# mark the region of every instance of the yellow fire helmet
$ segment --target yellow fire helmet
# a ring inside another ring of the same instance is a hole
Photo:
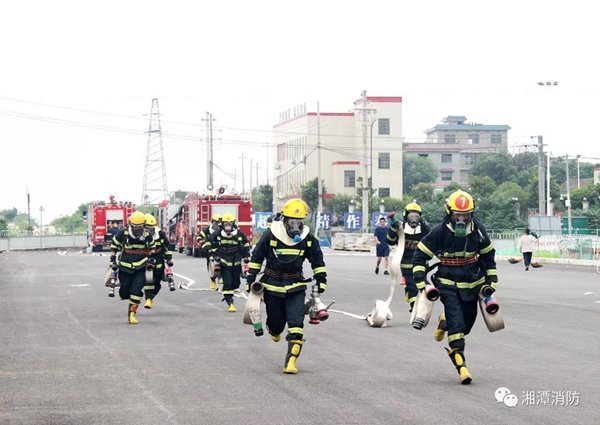
[[[457,212],[468,213],[473,211],[475,206],[474,201],[471,195],[466,192],[461,190],[457,190],[450,195],[447,202],[446,209],[446,213],[450,214],[453,212]]]
[[[230,213],[226,213],[221,217],[221,221],[224,222],[228,222],[235,223],[235,217]]]
[[[157,221],[155,217],[152,214],[148,213],[145,216],[145,225],[149,227],[156,227],[157,223]]]
[[[308,206],[302,199],[296,198],[287,201],[282,208],[282,214],[284,217],[302,219],[306,218],[308,211]]]
[[[131,225],[135,225],[140,226],[145,224],[146,220],[145,214],[139,211],[135,211],[135,212],[131,214],[129,218],[129,222]]]
[[[407,204],[404,211],[406,216],[407,214],[411,212],[416,212],[420,214],[422,213],[422,208],[416,203],[414,202]]]
[[[215,221],[217,222],[221,221],[222,216],[220,215],[222,214],[215,213],[217,214],[213,214],[213,217],[212,215],[211,221]]]

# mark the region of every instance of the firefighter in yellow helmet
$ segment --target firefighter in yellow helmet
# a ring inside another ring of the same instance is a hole
[[[153,251],[151,258],[154,262],[153,276],[155,281],[152,284],[146,283],[144,289],[146,300],[144,307],[150,310],[154,305],[154,299],[161,289],[165,271],[165,262],[170,268],[173,264],[172,253],[169,248],[168,238],[164,231],[157,228],[157,220],[152,214],[148,213],[145,216],[145,225],[147,233],[152,240],[152,247]]]
[[[211,218],[211,224],[207,226],[201,231],[197,237],[197,241],[201,248],[201,255],[206,257],[206,262],[208,274],[211,281],[210,287],[211,291],[216,289],[216,279],[219,279],[211,274],[210,267],[210,261],[211,263],[209,252],[210,247],[210,243],[207,243],[210,236],[218,230],[221,222],[222,214],[214,213]]]
[[[129,300],[128,319],[130,324],[137,324],[136,314],[140,303],[143,297],[143,291],[146,281],[145,274],[146,268],[152,269],[155,261],[150,259],[153,243],[152,237],[148,234],[145,227],[146,218],[143,212],[137,211],[130,215],[127,227],[119,231],[112,239],[110,263],[113,270],[118,270],[120,284],[119,295],[122,300]],[[117,252],[121,253],[119,261],[117,262]]]
[[[251,256],[247,278],[246,291],[250,291],[250,285],[255,282],[263,264],[265,265],[260,281],[264,286],[264,300],[266,307],[266,325],[273,341],[279,342],[287,322],[287,336],[288,348],[284,364],[283,373],[297,374],[296,361],[304,344],[303,331],[305,315],[305,298],[307,282],[303,275],[303,266],[305,259],[311,263],[313,277],[317,282],[320,294],[327,288],[327,273],[319,242],[304,223],[308,210],[307,204],[302,199],[291,199],[284,204],[281,213],[281,219],[273,221],[270,227],[264,233],[254,248]]]
[[[418,294],[413,274],[413,256],[418,244],[424,236],[428,234],[431,229],[427,222],[422,216],[422,208],[415,202],[411,202],[405,208],[402,220],[399,220],[394,214],[390,214],[391,224],[387,236],[387,240],[390,245],[398,245],[398,234],[400,227],[404,233],[405,239],[404,253],[402,257],[400,266],[402,275],[405,280],[405,298],[410,306],[409,312],[411,313]]]
[[[470,194],[461,190],[452,193],[447,200],[446,214],[442,223],[437,225],[419,243],[413,257],[413,272],[418,290],[424,290],[427,271],[427,262],[436,255],[440,260],[433,284],[440,290],[440,297],[445,310],[440,316],[438,326],[434,333],[434,338],[438,341],[443,341],[446,331],[449,346],[446,350],[458,372],[461,384],[469,384],[472,380],[465,361],[465,337],[470,331],[476,319],[479,294],[483,291],[495,292],[498,279],[495,258],[495,250],[483,225],[474,218],[474,200]]]
[[[247,263],[249,254],[250,246],[247,236],[237,227],[236,220],[233,214],[229,213],[225,213],[221,218],[221,223],[218,230],[211,235],[207,242],[210,248],[210,259],[220,264],[220,277],[223,282],[223,286],[222,293],[224,297],[222,300],[227,302],[229,312],[236,312],[236,310],[233,299],[235,291],[239,289],[241,281],[242,265],[242,261]]]

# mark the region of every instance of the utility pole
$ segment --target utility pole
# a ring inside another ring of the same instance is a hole
[[[206,121],[206,126],[207,144],[206,148],[207,162],[207,189],[211,191],[214,189],[214,178],[213,143],[213,123],[215,120],[212,115],[212,114],[206,111],[206,119],[203,120]]]
[[[41,247],[44,248],[43,228],[43,213],[45,210],[43,206],[40,206],[39,210],[40,212],[40,231]]]
[[[321,149],[320,126],[320,109],[319,102],[317,102],[317,146],[318,168],[318,215],[320,216],[323,210],[323,191],[321,169]]]
[[[252,178],[252,169],[253,165],[252,162],[253,162],[251,157],[250,160],[250,175],[249,184],[250,200],[252,203],[252,191],[253,185]]]
[[[550,160],[552,152],[548,152],[547,157],[546,181],[546,203],[547,201],[546,208],[547,206],[546,211],[547,215],[551,215],[550,214],[551,209],[550,206],[551,199],[550,184],[551,177],[550,170],[551,165]]]
[[[27,185],[26,189],[27,193],[27,199],[28,217],[28,229],[27,227],[28,234],[29,236],[29,231],[30,233],[32,229],[31,226],[31,220],[30,201],[30,195],[29,188]]]
[[[367,92],[363,90],[361,97],[362,101],[361,116],[363,131],[363,151],[362,190],[362,213],[363,219],[362,228],[363,233],[368,233],[370,224],[368,199],[369,193],[369,175],[368,168],[369,170],[368,155],[368,133],[369,119],[374,119],[373,114],[375,110],[367,108]]]
[[[543,136],[538,136],[538,198],[539,216],[546,215],[545,207],[544,186],[544,175],[545,177],[544,168],[544,163],[543,140]]]
[[[242,190],[242,194],[246,193],[245,192],[244,173],[244,154],[242,153],[240,157],[241,159],[241,172]]]
[[[568,159],[568,155],[565,155],[566,171],[566,180],[567,198],[566,203],[568,214],[568,235],[571,236],[572,232],[572,221],[571,210],[570,187],[570,181],[569,172]]]

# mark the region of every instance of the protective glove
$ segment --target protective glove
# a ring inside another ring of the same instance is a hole
[[[250,288],[251,284],[255,282],[257,276],[254,274],[247,274],[246,279],[245,291],[249,293],[250,293]]]
[[[398,230],[400,226],[401,222],[400,221],[396,219],[397,220],[392,221],[391,226],[392,229]]]
[[[425,289],[426,281],[426,273],[424,272],[415,272],[413,276],[414,276],[415,284],[418,290],[420,291]]]
[[[244,264],[248,264],[250,262],[249,258],[245,257],[247,258],[243,258],[243,260]]]
[[[111,255],[109,264],[112,270],[114,271],[118,270],[118,265],[116,259],[116,255]]]
[[[320,294],[324,292],[326,290],[327,286],[327,281],[326,277],[322,276],[316,276],[315,279],[318,285],[318,291]]]
[[[174,263],[173,262],[172,258],[168,258],[167,260],[166,258],[166,262],[167,266],[172,267]]]
[[[146,267],[146,269],[149,270],[149,271],[154,269],[156,263],[156,259],[152,258],[149,258]]]

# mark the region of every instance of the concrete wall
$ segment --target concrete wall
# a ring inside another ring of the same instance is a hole
[[[70,235],[38,236],[30,236],[14,237],[0,238],[0,250],[17,250],[40,249],[65,248],[84,248],[88,246],[86,234],[80,235]]]

